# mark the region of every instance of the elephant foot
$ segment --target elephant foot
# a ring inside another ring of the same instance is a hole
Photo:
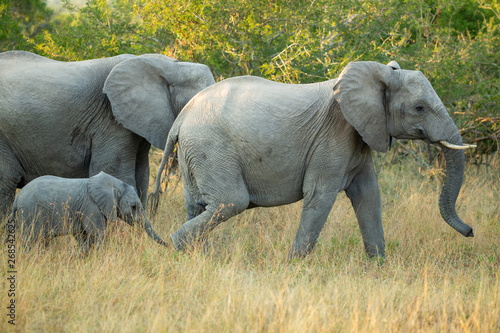
[[[375,262],[380,266],[390,263],[388,261],[384,254],[380,255],[381,254],[375,255],[367,253],[367,256],[370,261]]]
[[[383,250],[384,249],[380,250],[376,248],[374,249],[367,249],[366,252],[367,256],[371,259],[379,259],[384,260],[386,259],[385,255],[385,251]]]
[[[294,246],[293,245],[289,252],[287,257],[287,261],[291,263],[296,262],[294,261],[299,261],[305,258],[310,251],[311,250],[301,250]]]
[[[194,243],[195,239],[184,231],[180,230],[171,235],[171,240],[173,245],[176,250],[183,251],[188,250],[186,249],[191,248]]]
[[[183,235],[179,235],[179,232],[175,232],[175,233],[171,235],[171,241],[173,245],[176,250],[183,251],[185,248],[186,244]]]
[[[171,241],[175,249],[181,251],[185,251],[189,249],[192,249],[196,247],[196,245],[203,245],[206,241],[206,235],[195,236],[188,232],[184,232],[182,229],[171,235]]]

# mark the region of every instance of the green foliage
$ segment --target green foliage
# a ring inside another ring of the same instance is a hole
[[[134,23],[135,15],[128,1],[113,1],[113,6],[106,0],[89,0],[84,7],[80,8],[73,6],[70,0],[62,0],[66,12],[55,17],[54,18],[50,29],[30,40],[37,52],[55,59],[72,61],[118,55],[124,53],[140,53],[141,50],[133,47],[133,40],[129,36],[134,33]]]
[[[43,29],[48,27],[47,23],[50,19],[53,13],[46,5],[43,0],[0,0],[0,51],[5,51],[13,49],[30,49],[30,45],[26,41],[27,36],[33,36],[37,34]]]
[[[10,14],[12,5],[10,0],[0,0],[0,51],[8,50],[11,45],[17,46],[21,41],[21,33],[19,25],[15,22],[13,18]]]
[[[492,11],[482,6],[483,1],[467,0],[462,0],[460,1],[455,1],[443,4],[439,4],[435,1],[428,1],[431,2],[436,2],[435,16],[437,25],[442,28],[449,28],[458,33],[468,33],[475,37],[481,31],[484,21],[487,21],[495,15]]]
[[[209,66],[218,80],[239,75],[257,75],[273,80],[291,83],[309,83],[336,77],[348,62],[359,60],[372,60],[384,63],[395,60],[404,68],[421,70],[429,79],[468,141],[481,143],[478,152],[487,153],[496,150],[499,132],[499,94],[500,6],[497,0],[425,0],[421,1],[399,0],[368,1],[350,0],[275,0],[271,1],[225,0],[88,0],[83,8],[75,8],[69,0],[63,0],[68,13],[55,15],[43,34],[33,34],[30,39],[31,46],[37,52],[57,59],[76,60],[116,55],[122,53],[161,53],[183,60],[203,63]]]

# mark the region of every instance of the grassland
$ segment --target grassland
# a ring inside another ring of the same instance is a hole
[[[381,266],[365,257],[358,225],[348,199],[340,194],[315,249],[305,260],[289,264],[285,259],[299,223],[301,203],[281,207],[249,210],[220,226],[211,233],[206,246],[187,253],[161,247],[149,240],[145,234],[122,223],[113,224],[109,231],[104,251],[84,257],[78,255],[75,241],[70,237],[60,237],[44,251],[17,252],[16,329],[20,331],[125,332],[193,331],[200,332],[308,332],[325,331],[372,332],[458,331],[469,332],[500,332],[500,168],[470,167],[456,208],[463,220],[474,228],[475,237],[468,240],[450,228],[441,218],[437,206],[440,184],[427,174],[418,173],[418,162],[409,161],[402,164],[385,164],[378,168],[381,188],[388,263]],[[182,196],[182,184],[171,184],[169,192],[162,197],[159,214],[151,220],[158,233],[166,239],[181,225],[186,216]],[[0,302],[3,310],[0,322],[0,331],[13,330],[6,315],[8,282],[3,278]],[[7,255],[4,249],[2,259],[3,277],[7,274]]]

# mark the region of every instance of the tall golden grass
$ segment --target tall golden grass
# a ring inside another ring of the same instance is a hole
[[[133,229],[122,223],[116,223],[109,230],[105,247],[101,252],[92,251],[87,257],[80,256],[75,241],[70,237],[56,238],[46,250],[17,251],[16,329],[21,331],[126,332],[196,331],[201,332],[298,332],[336,331],[361,332],[405,332],[426,331],[500,332],[500,168],[469,168],[456,208],[463,220],[474,228],[475,238],[465,238],[448,226],[440,217],[437,204],[440,186],[437,180],[428,180],[417,172],[418,165],[411,162],[402,165],[387,166],[379,170],[388,263],[381,265],[365,256],[361,236],[349,199],[340,194],[315,249],[306,259],[290,264],[285,259],[299,223],[301,203],[281,207],[249,210],[216,228],[210,235],[205,246],[185,253],[158,246],[139,229]],[[176,186],[171,183],[168,193],[162,197],[158,215],[151,218],[152,225],[165,240],[180,227],[186,216],[180,183]],[[4,278],[0,302],[5,313],[8,303],[7,282]],[[4,315],[0,322],[0,331],[14,330]],[[7,256],[4,250],[2,270],[7,274]]]

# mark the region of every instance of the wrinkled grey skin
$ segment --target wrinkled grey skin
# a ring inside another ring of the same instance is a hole
[[[444,140],[457,145],[462,145],[461,136],[444,106],[427,79],[419,71],[401,70],[395,62],[388,66],[374,62],[354,62],[346,66],[339,78],[316,84],[294,85],[278,83],[255,77],[240,77],[222,81],[201,92],[188,103],[174,123],[167,139],[167,150],[178,140],[179,159],[184,185],[185,202],[189,219],[171,238],[175,248],[181,249],[198,239],[217,225],[249,208],[277,206],[304,200],[301,220],[295,240],[289,253],[289,260],[303,257],[313,248],[339,192],[344,190],[351,201],[359,223],[366,251],[371,256],[384,256],[385,241],[382,223],[380,194],[371,154],[372,149],[383,152],[388,150],[392,138],[419,139],[434,143]],[[455,211],[455,202],[462,183],[464,159],[463,151],[454,151],[443,147],[448,164],[447,175],[440,201],[441,212],[447,223],[466,236],[472,236],[472,229],[460,220]],[[165,154],[158,175],[160,175],[167,157]],[[159,190],[160,180],[158,176],[155,193]]]
[[[27,184],[16,196],[12,209],[11,220],[18,218],[17,225],[20,229],[24,244],[28,249],[37,240],[42,240],[46,242],[51,238],[63,235],[74,235],[79,244],[81,251],[86,254],[94,245],[100,246],[109,220],[122,219],[130,225],[138,223],[145,229],[149,237],[161,245],[166,245],[155,232],[145,215],[144,209],[134,188],[122,181],[101,171],[100,173],[90,178],[74,179],[51,176],[42,176]]]
[[[135,187],[144,204],[147,197],[149,174],[148,152],[151,144],[163,150],[166,136],[175,118],[187,102],[197,93],[215,82],[207,66],[193,63],[179,62],[162,55],[121,55],[116,57],[76,62],[60,62],[22,51],[0,52],[0,215],[7,212],[14,199],[16,188],[21,188],[35,178],[45,175],[54,175],[67,178],[86,178],[104,171]]]

